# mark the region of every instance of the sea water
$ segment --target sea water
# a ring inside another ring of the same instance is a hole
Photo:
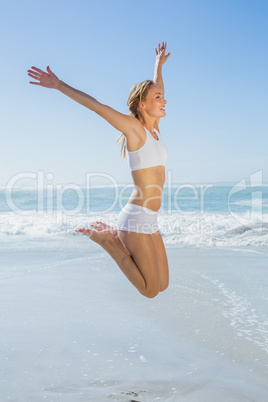
[[[241,182],[235,185],[223,185],[215,183],[197,184],[167,184],[164,189],[162,206],[159,212],[158,222],[165,244],[175,244],[181,246],[212,247],[268,247],[268,187],[261,185],[250,185]],[[0,189],[0,235],[1,243],[12,242],[16,240],[37,239],[49,240],[76,235],[75,228],[80,227],[90,227],[90,222],[100,220],[112,226],[116,226],[119,212],[127,202],[132,190],[132,184],[119,185],[115,184],[111,185],[79,186],[75,184],[63,185],[35,186],[9,186]]]

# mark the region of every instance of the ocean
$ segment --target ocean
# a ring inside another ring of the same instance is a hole
[[[221,185],[216,183],[198,184],[184,184],[165,185],[162,205],[158,220],[161,233],[166,244],[174,244],[182,246],[211,247],[259,247],[266,248],[268,244],[268,187],[243,183],[235,185]],[[66,185],[49,185],[41,187],[9,187],[0,189],[0,238],[3,243],[21,239],[53,239],[76,235],[75,228],[79,226],[89,227],[90,221],[101,220],[112,226],[116,226],[118,213],[126,203],[132,190],[132,184],[84,187],[76,184]]]

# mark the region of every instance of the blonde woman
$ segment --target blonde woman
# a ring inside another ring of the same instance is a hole
[[[148,80],[135,85],[131,90],[128,100],[130,115],[122,114],[108,106],[101,103],[92,97],[64,83],[47,67],[47,73],[35,67],[28,71],[28,75],[35,80],[29,83],[56,89],[80,104],[95,112],[110,123],[114,127],[122,133],[120,137],[123,153],[128,155],[129,163],[133,181],[133,191],[128,202],[119,215],[117,229],[112,228],[100,222],[91,223],[92,229],[77,229],[76,231],[84,234],[104,248],[114,260],[129,280],[139,291],[143,295],[149,298],[153,298],[168,287],[169,277],[168,263],[165,248],[157,224],[157,214],[160,208],[162,200],[162,192],[165,179],[165,166],[167,159],[167,152],[159,131],[159,120],[166,115],[165,109],[164,86],[162,76],[162,66],[171,54],[166,54],[166,43],[162,42],[156,49],[156,60],[154,77],[153,81]]]

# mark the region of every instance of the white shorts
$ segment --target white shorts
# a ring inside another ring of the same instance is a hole
[[[157,232],[159,229],[157,221],[157,216],[158,212],[152,210],[132,203],[128,203],[122,210],[119,215],[118,218],[117,230],[127,231],[146,234],[151,234]]]

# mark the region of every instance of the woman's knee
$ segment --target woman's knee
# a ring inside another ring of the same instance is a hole
[[[154,298],[159,294],[161,290],[160,286],[155,287],[149,286],[151,287],[147,287],[143,290],[139,292],[144,296],[148,298]]]
[[[168,288],[169,284],[169,276],[167,272],[166,275],[162,274],[160,281],[160,292],[162,292],[166,290]]]
[[[159,293],[164,291],[168,288],[169,284],[168,282],[166,283],[161,283],[159,289],[146,289],[146,290],[141,292],[143,295],[144,296],[148,298],[155,298]]]
[[[139,293],[143,294],[142,295],[148,298],[155,298],[159,293],[159,291],[143,291]]]
[[[165,282],[164,284],[163,281],[160,285],[160,292],[161,292],[165,291],[168,287],[169,286],[169,282]]]

